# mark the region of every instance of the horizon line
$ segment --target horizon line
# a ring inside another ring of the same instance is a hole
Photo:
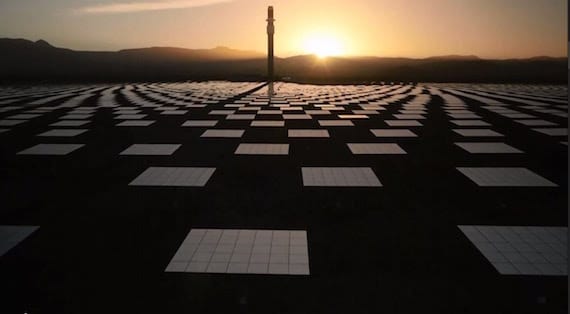
[[[378,55],[368,55],[364,54],[358,55],[353,54],[333,55],[325,57],[327,58],[389,58],[412,59],[426,59],[442,57],[471,57],[483,60],[521,60],[539,58],[568,59],[568,55],[563,56],[543,55],[536,55],[525,57],[480,57],[482,56],[456,53],[445,53],[445,54],[425,56]],[[266,52],[256,50],[240,49],[230,47],[222,44],[209,48],[195,48],[176,46],[143,46],[128,48],[114,49],[82,49],[54,46],[48,41],[43,39],[33,40],[22,38],[0,37],[0,40],[4,39],[13,40],[23,40],[35,43],[43,41],[55,48],[72,50],[78,52],[119,52],[127,50],[134,50],[160,48],[180,49],[191,50],[212,50],[222,48],[238,51],[254,53],[262,55],[266,55]],[[297,52],[299,53],[282,54],[285,56],[281,57],[276,55],[275,57],[283,59],[302,56],[313,56],[317,57],[316,54]]]

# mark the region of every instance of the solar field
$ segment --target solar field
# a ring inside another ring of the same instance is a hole
[[[4,292],[0,308],[1,313],[407,313],[566,313],[568,307],[567,266],[568,177],[568,106],[566,86],[532,85],[424,84],[404,85],[321,85],[209,82],[10,86],[0,87],[0,283]]]

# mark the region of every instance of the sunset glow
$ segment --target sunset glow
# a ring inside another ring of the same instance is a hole
[[[303,52],[305,53],[317,55],[318,57],[323,58],[331,56],[339,56],[345,54],[345,49],[343,45],[339,39],[334,37],[330,35],[311,35],[304,39],[303,46]]]
[[[224,46],[235,49],[262,52],[266,50],[265,24],[267,5],[273,5],[276,13],[275,53],[279,58],[303,54],[315,54],[321,56],[372,56],[417,58],[447,55],[476,55],[482,58],[521,58],[537,56],[565,56],[567,52],[567,0],[540,1],[532,0],[432,0],[428,1],[408,0],[321,0],[309,1],[287,0],[144,0],[100,0],[78,1],[60,0],[33,2],[28,1],[6,0],[0,2],[0,28],[2,37],[46,40],[56,46],[80,50],[115,50],[160,46],[202,49]]]

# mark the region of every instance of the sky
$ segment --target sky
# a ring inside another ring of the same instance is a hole
[[[522,58],[536,56],[566,56],[568,47],[567,26],[567,0],[272,0],[51,0],[47,1],[17,0],[0,0],[0,37],[33,39],[43,39],[56,46],[80,50],[115,50],[156,46],[192,48],[209,48],[224,46],[242,50],[266,51],[266,17],[268,4],[275,6],[275,54],[282,57],[322,51],[330,54],[419,58],[446,55],[476,55],[483,58]]]

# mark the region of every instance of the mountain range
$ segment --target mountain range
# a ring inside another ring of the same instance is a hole
[[[265,79],[267,61],[265,54],[222,47],[210,49],[190,49],[166,47],[158,47],[122,50],[114,52],[77,51],[53,46],[41,39],[35,42],[23,39],[0,39],[0,82],[6,83],[23,82],[88,82],[208,80],[218,79],[240,81],[261,81]],[[330,57],[322,59],[312,55],[301,55],[285,58],[275,58],[275,69],[277,79],[299,82],[331,84],[350,83],[365,83],[385,81],[426,82],[530,83],[567,83],[567,58],[557,58],[543,56],[525,59],[492,60],[471,56],[439,56],[420,59],[376,57]]]

